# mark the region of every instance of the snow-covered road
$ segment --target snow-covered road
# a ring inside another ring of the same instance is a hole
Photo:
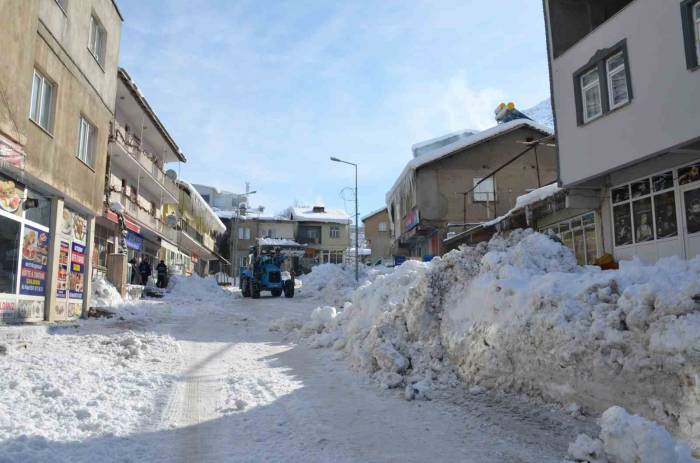
[[[205,300],[200,297],[173,302],[174,309],[162,310],[150,320],[134,322],[115,321],[79,329],[101,332],[105,337],[122,336],[125,329],[171,336],[178,345],[169,360],[159,360],[159,368],[168,367],[171,380],[162,382],[162,390],[155,391],[147,416],[128,433],[99,434],[83,438],[60,438],[60,431],[41,438],[17,426],[19,434],[28,434],[0,442],[0,461],[142,461],[173,462],[292,461],[303,462],[410,461],[513,462],[561,462],[568,444],[579,432],[592,430],[590,423],[515,399],[456,390],[450,399],[406,402],[398,392],[383,390],[349,369],[349,364],[334,351],[313,349],[285,338],[284,333],[269,330],[273,321],[282,317],[305,320],[317,304],[308,299],[263,298],[259,300],[241,299],[236,293]],[[181,309],[194,304],[203,306],[203,311]]]

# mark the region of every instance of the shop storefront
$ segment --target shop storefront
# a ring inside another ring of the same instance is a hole
[[[0,322],[37,321],[44,319],[44,304],[47,284],[50,235],[50,200],[44,196],[27,188],[24,184],[4,175],[0,174]]]
[[[691,164],[665,170],[622,184],[616,185],[610,189],[609,202],[615,256],[619,259],[628,259],[635,255],[651,262],[663,257],[675,255],[690,259],[700,254],[700,162]]]

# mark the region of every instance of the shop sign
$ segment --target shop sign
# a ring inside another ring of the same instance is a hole
[[[419,214],[418,210],[416,208],[412,208],[407,214],[404,218],[404,232],[412,229],[418,225],[420,221]]]
[[[70,247],[68,241],[61,240],[58,263],[57,282],[57,296],[60,298],[65,298],[67,293],[68,283],[68,277],[69,271],[68,267],[69,263],[69,257]]]
[[[17,303],[16,296],[8,299],[0,299],[0,321],[8,321],[16,319]]]
[[[48,255],[49,233],[35,228],[25,224],[22,248],[22,258],[20,282],[20,294],[34,296],[44,296],[45,292]]]
[[[24,186],[7,177],[0,175],[0,209],[7,212],[18,215],[21,215],[22,211],[20,208],[23,196],[24,196]]]
[[[24,169],[25,160],[25,156],[21,146],[11,142],[4,137],[0,136],[0,166],[10,166],[21,170]]]
[[[72,245],[71,254],[71,264],[69,282],[69,299],[82,299],[83,297],[85,262],[85,246],[74,242]]]
[[[141,250],[143,246],[144,238],[136,233],[130,230],[128,230],[126,234],[125,240],[127,247],[137,251]]]

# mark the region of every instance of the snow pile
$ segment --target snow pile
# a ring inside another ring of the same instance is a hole
[[[692,458],[690,448],[684,442],[678,441],[664,428],[655,423],[637,415],[631,415],[621,407],[614,406],[605,411],[600,419],[601,431],[599,439],[594,439],[584,434],[579,435],[574,443],[569,446],[569,455],[575,462],[600,463],[698,463],[700,460]]]
[[[91,307],[116,307],[123,304],[125,302],[115,287],[102,276],[98,276],[92,280],[92,289],[93,293],[91,299]]]
[[[159,391],[167,391],[172,381],[170,372],[179,360],[177,344],[171,337],[145,333],[122,332],[116,335],[90,334],[90,326],[85,333],[71,329],[58,330],[56,334],[36,337],[29,341],[18,341],[11,344],[0,365],[0,461],[51,461],[51,447],[47,441],[83,441],[92,437],[110,435],[125,436],[151,423],[160,400]]]
[[[345,302],[351,300],[353,293],[357,286],[355,279],[355,270],[354,265],[348,266],[328,263],[315,266],[310,273],[300,277],[303,286],[298,289],[298,296],[317,298],[327,304],[340,307]],[[392,271],[386,267],[367,267],[363,265],[359,268],[361,285],[372,281],[380,275]]]
[[[314,345],[344,349],[355,368],[365,371],[386,387],[406,387],[408,397],[429,396],[428,388],[439,388],[453,381],[452,371],[456,371],[465,383],[496,390],[523,393],[589,413],[599,413],[616,404],[662,424],[698,447],[700,440],[700,309],[700,258],[687,262],[677,258],[662,260],[650,266],[637,261],[623,262],[619,271],[603,271],[596,267],[579,267],[571,250],[541,234],[530,231],[515,231],[506,238],[500,236],[476,247],[459,249],[427,264],[411,261],[357,289],[341,312],[325,318],[318,314],[301,332]]]

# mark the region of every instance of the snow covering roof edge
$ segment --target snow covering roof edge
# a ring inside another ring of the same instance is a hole
[[[360,220],[363,222],[367,219],[384,211],[388,211],[387,207],[385,206],[381,208],[373,211],[363,216],[362,216]]]
[[[124,83],[142,108],[154,122],[156,126],[168,143],[178,159],[182,162],[187,162],[186,157],[172,137],[162,123],[159,118],[146,99],[134,81],[125,69],[119,66],[118,71],[118,76]]]
[[[411,159],[406,165],[399,176],[385,196],[386,203],[389,203],[393,194],[409,173],[416,170],[421,167],[446,157],[458,151],[472,147],[488,141],[492,139],[523,127],[527,127],[540,132],[546,135],[553,135],[554,133],[550,128],[530,120],[526,119],[518,119],[489,128],[437,150],[435,152]]]
[[[213,219],[212,224],[216,231],[220,233],[224,233],[226,231],[226,227],[220,219],[198,192],[193,185],[186,181],[178,178],[177,183],[186,188],[190,194],[196,198],[202,204],[203,208],[207,213],[209,219]]]

